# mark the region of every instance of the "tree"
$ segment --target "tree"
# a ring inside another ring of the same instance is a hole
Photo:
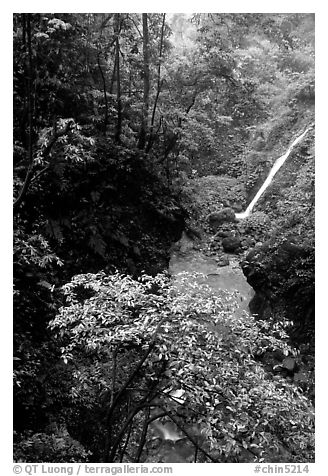
[[[101,448],[101,461],[110,462],[118,461],[123,457],[120,451],[126,452],[130,460],[139,460],[142,450],[147,454],[147,431],[151,422],[159,419],[172,421],[199,452],[200,460],[217,462],[254,461],[266,458],[290,461],[310,461],[313,419],[311,405],[297,389],[278,376],[273,379],[260,364],[261,355],[278,350],[286,355],[293,355],[294,350],[287,345],[285,332],[276,327],[275,337],[268,332],[269,324],[236,312],[234,296],[213,294],[201,275],[182,274],[174,285],[162,274],[153,278],[144,275],[137,281],[119,274],[107,275],[100,273],[76,276],[63,287],[67,302],[50,325],[62,346],[62,356],[74,378],[70,394],[76,408],[93,413],[99,405],[106,409],[101,424],[102,432],[97,431],[97,449]],[[174,396],[174,391],[180,391],[180,398]],[[144,426],[144,433],[140,435],[140,425]],[[127,434],[129,442],[123,445]]]
[[[154,132],[155,116],[159,97],[162,85],[161,74],[161,66],[163,58],[163,46],[164,40],[165,18],[165,12],[162,16],[162,22],[160,38],[159,53],[158,57],[157,78],[157,87],[153,107],[151,120],[149,138],[147,148],[147,152],[149,152],[151,148],[154,138]]]
[[[142,14],[143,36],[143,104],[141,125],[138,146],[141,150],[145,147],[146,139],[146,135],[148,131],[148,122],[149,100],[150,84],[149,49],[149,41],[148,20],[148,16],[147,12]]]

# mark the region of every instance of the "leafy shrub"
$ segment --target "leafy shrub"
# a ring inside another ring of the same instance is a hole
[[[89,455],[88,453],[79,442],[70,437],[66,430],[56,434],[36,433],[20,440],[14,445],[14,462],[25,462],[38,463],[45,462],[68,463],[83,462],[88,460]]]
[[[72,404],[91,409],[102,401],[108,415],[102,423],[104,439],[112,442],[109,446],[100,441],[104,458],[108,461],[115,461],[120,442],[133,420],[148,408],[159,407],[167,418],[177,422],[187,434],[193,425],[198,425],[205,440],[200,449],[209,461],[255,461],[263,460],[310,461],[313,456],[313,409],[305,397],[293,386],[280,377],[267,374],[258,361],[261,355],[278,349],[286,355],[292,355],[296,352],[288,346],[286,333],[278,327],[274,336],[266,332],[268,324],[239,311],[235,296],[224,292],[216,296],[206,284],[206,277],[199,274],[181,273],[171,285],[167,275],[158,275],[154,278],[144,275],[137,280],[117,273],[110,275],[100,273],[75,276],[63,289],[67,303],[50,323],[62,347],[62,356],[75,382],[70,394]],[[76,291],[82,287],[96,294],[81,300]],[[140,439],[140,427],[132,432],[130,451]],[[169,391],[180,390],[183,394],[183,403],[169,396]],[[127,398],[129,402],[129,414],[124,413]]]

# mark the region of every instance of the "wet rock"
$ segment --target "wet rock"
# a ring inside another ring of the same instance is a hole
[[[202,234],[200,230],[192,226],[188,225],[186,225],[185,232],[188,237],[189,238],[193,240],[201,240],[202,238]]]
[[[257,292],[261,292],[262,294],[266,294],[266,290],[270,288],[270,281],[269,276],[266,269],[263,265],[261,261],[263,256],[261,252],[258,248],[253,248],[247,255],[245,260],[241,264],[243,272],[246,277],[248,282],[253,288]]]
[[[291,357],[285,357],[282,362],[282,366],[289,371],[292,372],[295,370],[296,366],[296,362],[295,358]]]
[[[273,357],[279,362],[281,362],[284,358],[285,356],[281,349],[275,349],[272,353]]]
[[[219,238],[225,238],[229,236],[231,236],[231,232],[229,231],[223,230],[218,231],[214,236],[214,239]]]
[[[250,248],[253,244],[253,240],[250,238],[244,238],[241,243],[241,246],[245,249],[246,249]]]
[[[254,248],[250,250],[245,259],[241,264],[242,269],[249,283],[257,294],[250,303],[250,309],[252,313],[257,314],[260,318],[265,319],[272,313],[282,314],[286,319],[294,322],[293,328],[289,332],[293,340],[300,342],[307,340],[314,325],[314,277],[311,273],[314,257],[313,250],[304,246],[298,237],[298,243],[291,239],[287,239],[282,243],[276,243],[274,239],[263,242],[258,242]]]
[[[252,315],[258,316],[260,318],[264,320],[270,317],[272,311],[271,300],[271,296],[270,292],[266,291],[257,290],[253,287],[256,293],[250,301],[249,304],[249,309]]]
[[[241,213],[243,211],[243,207],[241,203],[237,202],[232,205],[233,210],[237,213]]]
[[[136,246],[133,246],[132,250],[134,255],[138,257],[141,257],[141,252],[139,247],[135,245]]]
[[[223,257],[217,262],[217,266],[220,267],[228,266],[230,263],[229,259],[225,257]]]
[[[211,228],[216,231],[220,226],[221,225],[226,222],[234,222],[235,220],[235,213],[233,209],[231,208],[225,208],[218,212],[214,212],[208,215],[207,220]]]
[[[137,271],[137,268],[135,263],[133,259],[131,258],[127,258],[126,260],[126,264],[128,272],[133,276],[136,275]]]
[[[293,261],[295,258],[299,257],[303,254],[304,254],[305,249],[303,246],[297,245],[296,244],[286,240],[286,241],[279,246],[275,255],[275,263],[276,265],[284,267],[285,263]]]
[[[239,237],[231,235],[227,237],[222,240],[222,244],[224,251],[233,253],[239,249],[241,245],[241,240]]]
[[[300,384],[305,384],[309,382],[310,378],[309,374],[307,371],[303,370],[294,374],[294,375],[293,379],[295,383]]]

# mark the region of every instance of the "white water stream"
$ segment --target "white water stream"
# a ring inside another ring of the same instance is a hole
[[[273,178],[278,171],[284,163],[290,154],[293,149],[303,138],[309,130],[311,126],[305,130],[300,136],[296,138],[292,144],[290,145],[285,154],[278,158],[272,168],[268,176],[259,190],[244,212],[240,213],[236,213],[236,219],[242,219],[247,218],[251,213],[255,205],[272,181]]]

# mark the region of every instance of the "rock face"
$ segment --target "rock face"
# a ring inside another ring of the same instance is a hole
[[[208,215],[207,219],[210,226],[214,231],[217,231],[220,226],[221,225],[225,222],[234,222],[236,218],[235,217],[235,213],[233,209],[231,208],[225,208],[218,212],[214,212],[209,215]]]
[[[256,293],[250,304],[250,311],[264,319],[268,317],[271,312],[278,313],[283,312],[286,318],[292,320],[295,324],[295,338],[303,340],[308,332],[314,325],[314,277],[312,272],[313,266],[313,250],[291,240],[286,240],[279,244],[269,241],[257,246],[250,251],[241,265],[248,282],[252,286]]]
[[[232,236],[225,237],[222,241],[222,245],[225,252],[229,252],[233,253],[240,248],[241,243],[241,239],[238,237],[231,235]]]

